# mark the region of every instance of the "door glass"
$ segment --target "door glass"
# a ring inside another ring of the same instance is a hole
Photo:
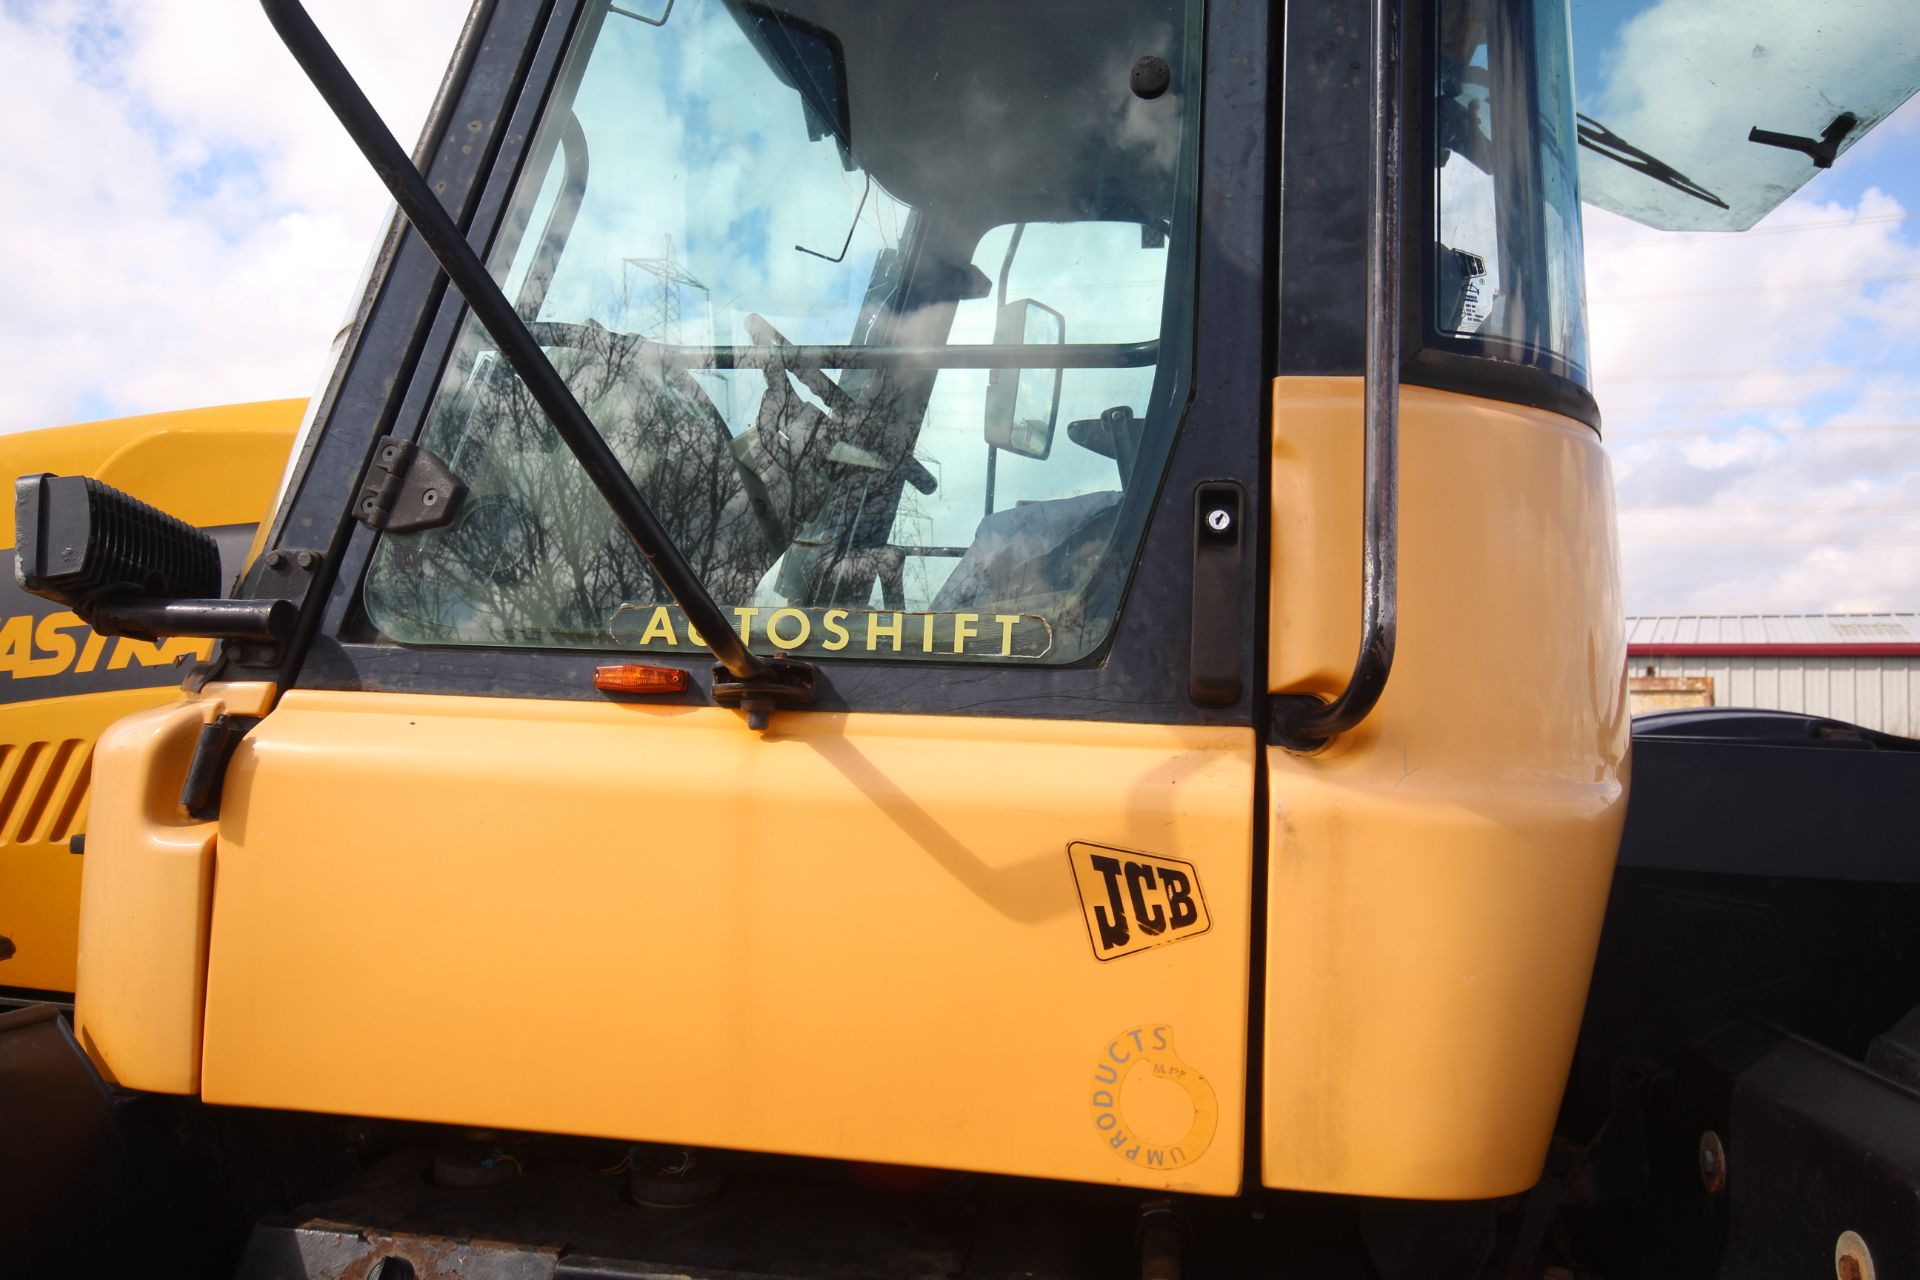
[[[1185,0],[947,5],[679,0],[659,25],[602,5],[583,18],[491,259],[505,289],[690,562],[754,648],[820,656],[1065,662],[1084,658],[1108,636],[1187,391],[1192,325],[1199,7]],[[693,650],[697,643],[580,469],[476,324],[468,324],[445,369],[422,439],[470,488],[456,520],[441,529],[383,536],[365,586],[366,611],[384,637],[398,642]],[[1152,99],[1132,93],[1129,70],[1144,55],[1168,62],[1171,87]]]
[[[1062,370],[1054,436],[1042,457],[984,444],[980,420],[990,376],[986,370],[942,370],[935,379],[920,440],[921,455],[942,479],[930,495],[909,494],[896,517],[893,542],[905,549],[904,603],[908,609],[939,611],[1011,608],[1059,619],[1085,594],[1118,518],[1128,473],[1136,463],[1157,370],[1147,366]],[[1006,297],[1046,299],[1057,311],[1068,342],[1126,346],[1152,341],[1160,331],[1168,250],[1130,223],[1086,222],[1001,226],[981,238],[974,265],[988,274],[1006,273]],[[992,297],[963,302],[955,309],[954,341],[991,342],[999,303]],[[1022,401],[1040,405],[1052,399],[1052,370],[1020,373]]]

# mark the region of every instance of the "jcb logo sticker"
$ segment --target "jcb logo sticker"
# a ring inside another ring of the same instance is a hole
[[[1194,866],[1182,860],[1079,842],[1070,843],[1068,853],[1096,959],[1104,961],[1192,937],[1211,927]]]

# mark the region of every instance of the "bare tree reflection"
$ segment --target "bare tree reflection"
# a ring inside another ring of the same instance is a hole
[[[877,580],[886,595],[897,594],[900,555],[886,545],[908,472],[925,473],[911,458],[913,421],[924,401],[902,393],[906,380],[878,374],[861,378],[856,396],[816,371],[798,370],[775,340],[755,350],[766,384],[753,427],[735,438],[704,388],[657,343],[590,325],[577,328],[577,345],[551,351],[554,362],[679,548],[722,605],[750,602],[767,571],[793,547],[778,588],[797,604],[867,603]],[[609,620],[624,605],[666,602],[664,590],[518,379],[485,352],[473,351],[463,394],[446,396],[428,438],[469,486],[469,498],[448,527],[384,539],[366,590],[369,606],[386,631],[408,641],[504,644],[609,643]],[[795,381],[826,390],[838,407],[833,413],[802,393]]]

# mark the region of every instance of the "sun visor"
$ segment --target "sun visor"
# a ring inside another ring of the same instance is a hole
[[[1652,0],[1572,0],[1582,199],[1662,230],[1743,230],[1753,225],[1890,115],[1920,86],[1920,30],[1914,0]]]

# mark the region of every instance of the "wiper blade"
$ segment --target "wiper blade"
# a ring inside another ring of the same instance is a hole
[[[1627,142],[1602,124],[1583,114],[1577,116],[1577,131],[1579,144],[1649,178],[1723,210],[1729,209],[1728,204],[1713,193],[1649,153]]]
[[[788,659],[764,659],[752,653],[701,581],[481,261],[298,0],[260,0],[268,18],[295,59],[391,193],[403,213],[603,497],[618,522],[719,662],[713,684],[715,701],[739,702],[753,728],[765,728],[774,705],[811,702],[815,669],[809,664]]]

